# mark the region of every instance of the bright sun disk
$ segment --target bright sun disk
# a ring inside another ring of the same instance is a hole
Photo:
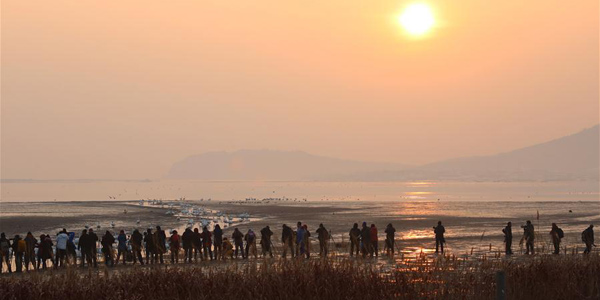
[[[415,3],[408,6],[402,13],[399,17],[399,21],[402,26],[409,34],[417,36],[424,34],[430,30],[434,23],[434,18],[432,12],[430,8],[427,4],[421,3]]]

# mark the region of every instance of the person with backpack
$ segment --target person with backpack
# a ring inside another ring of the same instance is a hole
[[[274,233],[271,231],[269,226],[267,226],[260,230],[261,235],[261,239],[260,241],[262,253],[262,257],[266,257],[266,254],[269,253],[270,257],[273,257],[273,255],[271,247],[272,241],[271,242],[271,237]]]
[[[117,246],[117,253],[116,264],[118,264],[119,260],[122,256],[123,259],[122,261],[124,266],[125,264],[126,266],[127,254],[128,256],[127,240],[127,236],[124,231],[125,230],[120,230],[120,232],[117,238],[118,245]]]
[[[504,233],[505,253],[507,255],[512,255],[512,238],[513,240],[512,231],[512,223],[510,222],[508,222],[506,227],[502,229],[503,234]]]
[[[292,259],[295,256],[293,242],[293,229],[285,224],[283,224],[282,229],[282,236],[281,241],[283,245],[282,257],[286,259],[287,253],[287,251],[290,250]]]
[[[349,232],[350,246],[350,257],[354,256],[354,252],[356,252],[356,256],[358,257],[360,249],[360,242],[361,232],[359,228],[358,227],[358,223],[354,223],[353,226]]]
[[[553,243],[554,249],[554,250],[553,254],[558,255],[560,252],[560,246],[561,240],[564,236],[564,234],[563,230],[556,225],[556,223],[552,223],[552,228],[550,232],[550,235]]]
[[[115,239],[113,235],[107,230],[103,236],[101,240],[101,244],[102,248],[101,250],[104,256],[105,265],[108,266],[113,267],[114,265],[114,260],[113,245],[115,241]]]
[[[588,254],[592,251],[592,247],[595,246],[594,241],[594,236],[593,225],[592,223],[589,227],[582,232],[582,240],[585,244],[586,248],[584,251],[584,254]]]
[[[208,230],[207,226],[203,226],[203,231],[201,235],[202,238],[203,250],[206,261],[209,257],[211,261],[212,260],[214,259],[212,249],[211,250],[212,244],[212,233]]]
[[[11,245],[10,241],[6,237],[5,233],[3,231],[0,235],[0,272],[2,269],[2,263],[6,264],[8,273],[12,273],[11,264],[10,251]]]
[[[235,250],[235,258],[237,259],[238,255],[238,251],[242,253],[242,258],[245,259],[245,253],[243,247],[243,238],[244,236],[242,232],[240,232],[238,228],[235,228],[233,234],[232,233],[232,238],[234,242]]]
[[[377,258],[378,256],[378,231],[376,226],[374,225],[376,224],[371,224],[370,232],[371,244],[371,250],[372,248],[371,257],[372,257],[374,253]]]
[[[145,265],[144,264],[142,256],[142,250],[143,236],[139,231],[138,229],[135,229],[132,234],[130,240],[131,247],[132,249],[133,259],[133,263],[135,266],[137,260],[139,261],[141,265]]]
[[[97,243],[99,240],[98,236],[95,233],[91,227],[88,231],[90,252],[89,250],[89,252],[91,260],[93,264],[94,268],[97,268]]]
[[[321,223],[316,231],[317,236],[319,243],[319,247],[320,251],[319,254],[321,258],[327,257],[328,253],[328,244],[330,237],[329,233],[322,223]]]
[[[179,236],[177,231],[173,230],[169,239],[170,250],[171,254],[171,263],[173,264],[178,263],[179,254],[180,248],[180,236]]]
[[[38,243],[37,239],[35,238],[31,232],[28,232],[25,238],[26,247],[25,256],[25,268],[28,272],[30,263],[32,265],[32,269],[36,269],[36,257],[35,250],[36,246],[39,246]]]
[[[246,254],[246,258],[249,258],[251,252],[256,259],[257,257],[256,240],[256,236],[252,229],[248,229],[248,231],[244,237],[246,244],[245,250]]]
[[[22,239],[21,239],[20,235],[16,235],[13,239],[12,248],[13,252],[13,256],[15,260],[15,271],[18,273],[22,272],[23,260],[23,256],[26,250],[26,242]]]
[[[386,248],[388,256],[392,257],[394,256],[395,246],[395,234],[396,230],[392,225],[390,222],[385,229],[386,237]]]
[[[438,221],[438,225],[434,227],[433,227],[435,235],[436,246],[436,250],[435,252],[437,255],[439,248],[437,247],[441,247],[441,252],[443,255],[444,251],[445,237],[444,238],[445,229],[441,221]]]
[[[213,231],[214,243],[214,255],[215,259],[223,259],[223,232],[219,224],[216,224]]]

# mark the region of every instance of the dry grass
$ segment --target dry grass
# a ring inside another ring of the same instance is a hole
[[[145,268],[125,268],[110,270],[103,268],[98,271],[79,271],[71,269],[61,272],[34,273],[21,276],[6,276],[0,278],[0,298],[5,299],[231,299],[462,299],[494,299],[496,291],[495,275],[498,270],[506,271],[507,299],[600,299],[600,254],[587,256],[541,256],[510,260],[463,261],[450,257],[410,264],[401,264],[393,269],[361,260],[343,259],[317,260],[266,260],[259,263],[229,264],[218,266],[160,266]]]

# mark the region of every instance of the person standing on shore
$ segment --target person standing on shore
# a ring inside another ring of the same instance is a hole
[[[101,240],[102,251],[104,255],[105,266],[106,265],[112,267],[114,266],[113,245],[115,241],[115,239],[113,235],[107,230],[103,236]]]
[[[521,226],[524,230],[524,234],[523,239],[525,240],[526,246],[526,254],[529,255],[529,254],[534,255],[534,242],[535,238],[534,227],[530,220],[526,220],[526,225]]]
[[[200,260],[203,260],[202,253],[202,242],[201,233],[200,233],[198,228],[194,228],[194,231],[192,237],[192,242],[194,262],[197,262],[198,256],[200,256]],[[216,250],[216,243],[215,245],[215,252]]]
[[[550,235],[553,243],[554,249],[553,255],[554,254],[558,255],[560,252],[560,246],[561,240],[564,236],[564,234],[563,230],[556,225],[556,223],[552,223],[552,228],[550,232]]]
[[[508,221],[507,225],[502,231],[504,234],[505,250],[505,254],[508,255],[512,255],[512,237],[513,239],[512,232],[512,223]]]
[[[304,235],[305,233],[301,222],[297,222],[296,238],[295,240],[296,244],[295,251],[298,258],[303,255],[305,250],[304,247]]]
[[[180,248],[180,236],[179,236],[177,231],[173,230],[170,237],[169,236],[169,241],[171,256],[171,263],[174,264],[178,263],[179,254]]]
[[[329,237],[330,239],[329,233],[322,223],[321,223],[316,231],[318,240],[319,242],[319,247],[320,251],[319,253],[320,257],[324,258],[327,257],[328,253],[328,245]]]
[[[216,224],[213,231],[214,243],[214,251],[215,259],[222,259],[224,258],[223,253],[223,232],[219,224]]]
[[[354,255],[355,250],[356,252],[356,256],[360,255],[359,254],[360,248],[360,240],[361,232],[359,228],[358,227],[358,223],[354,223],[349,233],[350,241],[350,258]]]
[[[246,258],[250,258],[250,253],[252,253],[256,259],[257,257],[256,240],[256,236],[254,232],[250,229],[249,228],[247,233],[244,237],[244,239],[246,243],[245,252],[246,250]]]
[[[67,254],[67,245],[69,237],[68,237],[66,229],[64,229],[57,235],[56,242],[56,253],[55,262],[54,264],[56,269],[60,266],[64,266],[65,261]]]
[[[117,238],[118,245],[117,246],[117,254],[116,263],[117,265],[121,256],[123,258],[122,263],[123,261],[123,265],[126,265],[126,257],[128,252],[127,245],[127,237],[124,231],[125,230],[120,230],[120,232]]]
[[[25,253],[26,249],[26,242],[19,236],[21,235],[16,235],[14,236],[12,245],[13,251],[13,256],[15,259],[15,272],[19,273],[22,272],[23,262],[23,257]]]
[[[130,242],[133,254],[133,263],[135,266],[136,262],[136,258],[140,263],[141,265],[145,265],[144,264],[141,252],[142,250],[143,236],[139,231],[138,229],[135,229],[132,234],[130,240]]]
[[[389,223],[386,228],[385,231],[386,235],[386,239],[385,244],[386,242],[386,248],[388,256],[392,257],[394,256],[395,238],[395,234],[396,230],[395,229],[392,225],[393,224]]]
[[[213,253],[211,248],[212,244],[212,235],[211,233],[206,226],[203,229],[202,235],[203,249],[205,259],[208,260],[209,257],[211,261],[212,259],[213,261]]]
[[[367,225],[367,222],[363,222],[362,226],[361,235],[361,246],[362,254],[363,258],[364,258],[368,255],[372,256],[371,243],[370,229]]]
[[[2,269],[2,263],[6,264],[8,273],[12,273],[11,265],[10,252],[11,245],[10,241],[6,238],[6,236],[4,232],[3,231],[0,235],[0,272]]]
[[[378,231],[376,226],[374,225],[376,224],[371,224],[370,232],[371,244],[371,249],[372,249],[371,253],[371,257],[373,256],[373,252],[377,258],[378,256]]]
[[[150,262],[155,263],[155,259],[154,255],[155,251],[155,245],[154,236],[151,228],[148,228],[145,234],[144,239],[145,246],[146,262],[147,266]]]
[[[441,252],[443,255],[444,251],[445,237],[444,238],[445,229],[441,221],[438,221],[438,225],[435,227],[433,227],[435,235],[436,245],[436,249],[435,253],[437,254],[439,252],[439,248],[441,248]]]
[[[283,224],[282,229],[282,242],[283,246],[282,257],[286,259],[288,249],[290,250],[292,258],[296,255],[294,255],[293,238],[293,232],[291,228],[285,224]]]
[[[184,263],[191,263],[192,261],[193,240],[193,238],[194,234],[190,228],[186,228],[184,232],[181,237],[182,241],[182,245],[184,250]]]
[[[239,251],[240,252],[241,252],[243,260],[244,258],[245,260],[245,255],[243,245],[243,238],[244,236],[242,232],[240,232],[238,228],[235,228],[233,234],[232,233],[232,238],[234,242],[235,248],[235,258],[237,259]]]
[[[159,259],[161,264],[164,264],[164,259],[163,257],[166,252],[166,235],[164,231],[165,230],[162,230],[160,226],[156,226],[155,239],[156,245],[155,250],[156,250],[155,254],[157,263]]]
[[[25,238],[26,247],[25,256],[25,268],[28,272],[30,263],[32,265],[32,269],[35,270],[36,268],[36,262],[35,247],[38,246],[38,242],[35,238],[31,232],[28,232]]]
[[[91,227],[88,232],[89,237],[90,249],[91,260],[95,269],[97,266],[97,243],[99,240],[98,236],[95,233]]]
[[[311,235],[308,229],[307,224],[304,224],[303,227],[304,236],[303,237],[303,243],[305,251],[304,252],[308,260],[310,257],[310,237]]]
[[[74,232],[67,232],[68,237],[66,255],[65,254],[67,264],[70,264],[77,265],[77,253],[76,251],[77,247],[74,242],[75,234]]]
[[[595,246],[594,241],[594,237],[593,224],[591,224],[587,229],[582,232],[582,240],[585,244],[586,248],[584,252],[584,254],[589,254],[592,250],[592,246]]]
[[[91,253],[89,236],[86,229],[84,229],[78,241],[78,250],[80,250],[81,256],[81,268],[85,267],[85,261],[86,263],[86,260],[91,267]]]
[[[272,242],[271,241],[271,237],[274,233],[271,231],[269,226],[267,226],[260,230],[261,235],[261,239],[260,244],[261,244],[262,256],[265,257],[268,252],[271,258],[273,255],[271,247]]]

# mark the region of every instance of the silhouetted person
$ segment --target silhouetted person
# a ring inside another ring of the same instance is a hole
[[[328,230],[326,229],[322,223],[321,223],[316,231],[320,249],[319,254],[322,257],[327,257],[328,253],[328,244],[330,237]]]
[[[294,254],[293,239],[293,231],[290,227],[285,224],[283,224],[282,229],[282,241],[281,239],[283,246],[282,257],[286,259],[287,253],[287,251],[290,250],[292,258],[296,255]]]
[[[374,225],[376,224],[371,224],[370,230],[371,248],[371,255],[372,257],[374,253],[377,258],[378,256],[378,231],[376,226]]]
[[[173,230],[170,237],[169,236],[169,241],[171,256],[171,263],[174,264],[179,262],[179,253],[181,245],[180,237],[177,231]]]
[[[148,228],[145,234],[144,239],[145,246],[146,260],[146,264],[150,264],[150,262],[154,263],[156,262],[155,258],[155,254],[156,242],[154,239],[154,234],[152,233],[152,229]]]
[[[202,253],[202,247],[203,249],[201,234],[198,228],[194,228],[194,231],[192,237],[192,245],[194,252],[193,257],[194,255],[194,261],[197,262],[197,261],[198,255],[202,261],[203,260]],[[215,241],[215,252],[217,252],[217,247]]]
[[[508,255],[512,255],[512,238],[513,240],[512,231],[512,223],[508,221],[507,225],[502,231],[504,234],[505,250],[505,254]]]
[[[582,232],[582,241],[585,243],[586,247],[584,254],[589,254],[592,250],[592,246],[595,246],[594,241],[594,236],[593,225],[592,223],[589,227]]]
[[[214,243],[215,259],[223,259],[223,232],[219,224],[217,224],[214,229],[213,231]]]
[[[26,247],[25,256],[25,268],[28,272],[30,263],[32,265],[32,269],[36,269],[36,261],[35,248],[38,244],[38,242],[31,232],[28,232],[25,238]]]
[[[242,255],[242,258],[245,258],[245,255],[243,247],[243,238],[244,236],[242,232],[240,232],[238,228],[235,228],[233,234],[232,233],[232,238],[234,242],[235,248],[235,258],[239,257],[237,256],[240,251]]]
[[[37,266],[38,270],[41,266],[44,269],[46,269],[48,265],[47,266],[47,261],[52,259],[53,251],[52,249],[53,243],[49,235],[42,234],[40,237],[40,246],[38,250],[38,264]]]
[[[211,248],[212,244],[212,234],[208,229],[206,226],[203,226],[203,231],[201,235],[203,244],[203,250],[205,259],[211,258],[209,259],[213,260],[213,253]]]
[[[526,225],[521,226],[524,230],[524,234],[523,238],[525,239],[526,245],[526,254],[529,254],[533,255],[534,253],[534,246],[535,234],[534,227],[530,220],[527,220]]]
[[[388,252],[388,255],[393,257],[394,256],[395,246],[395,235],[396,229],[392,226],[391,222],[390,224],[388,224],[385,230],[386,236],[386,248]]]
[[[115,239],[113,235],[107,230],[103,236],[101,240],[101,244],[102,248],[101,250],[104,256],[105,265],[110,266],[114,266],[114,260],[113,245],[115,241]]]
[[[184,232],[181,237],[182,241],[182,246],[184,250],[184,262],[191,263],[192,261],[193,244],[193,240],[194,234],[190,228],[186,228]]]
[[[166,235],[164,231],[165,230],[162,230],[160,226],[156,226],[156,232],[154,233],[155,237],[156,244],[155,251],[156,260],[158,261],[158,259],[162,265],[164,262],[164,253],[166,253]]]
[[[350,242],[350,254],[351,258],[354,254],[355,251],[357,256],[359,255],[360,247],[360,240],[361,232],[359,228],[358,227],[358,223],[354,223],[353,226],[349,232]]]
[[[90,228],[88,231],[89,240],[90,248],[91,261],[92,261],[94,267],[97,267],[97,243],[99,240],[98,236],[96,235],[94,231]]]
[[[261,241],[260,241],[262,252],[263,257],[266,257],[266,254],[269,253],[270,257],[273,257],[273,255],[271,247],[272,241],[271,242],[271,237],[274,233],[271,231],[269,226],[267,226],[260,230],[261,236]]]
[[[117,237],[118,246],[117,244],[117,254],[116,263],[117,265],[121,256],[123,259],[121,264],[126,265],[126,257],[128,252],[127,245],[127,237],[124,231],[122,229]]]
[[[246,244],[245,250],[246,254],[246,258],[249,258],[251,252],[253,254],[255,258],[257,258],[256,239],[256,234],[250,229],[249,228],[247,233],[244,237]]]
[[[133,254],[133,264],[136,264],[136,260],[138,260],[142,266],[144,264],[141,252],[142,250],[143,236],[139,231],[138,229],[135,229],[132,234],[130,240],[130,242]]]
[[[304,239],[306,231],[303,227],[301,222],[297,222],[296,239],[296,257],[299,257],[305,254],[305,246]]]
[[[2,263],[5,263],[7,267],[8,273],[12,273],[11,265],[10,252],[11,245],[10,241],[6,237],[5,233],[3,231],[0,235],[0,272],[2,269]]]
[[[78,244],[78,250],[80,250],[81,256],[81,267],[85,267],[85,263],[86,261],[90,267],[92,265],[91,252],[91,245],[89,236],[87,232],[88,231],[84,229],[79,239]]]
[[[24,240],[19,236],[21,235],[16,235],[13,239],[12,247],[13,251],[13,256],[15,260],[15,271],[18,273],[22,272],[23,261],[23,257],[25,253],[26,248],[26,244]]]
[[[368,227],[366,222],[363,222],[362,226],[361,235],[362,255],[364,257],[366,257],[366,255],[372,255],[371,247],[371,243],[370,228]]]
[[[434,227],[433,227],[435,235],[436,245],[436,249],[435,253],[438,254],[441,247],[441,251],[442,255],[444,252],[445,236],[444,238],[445,229],[441,221],[438,221],[438,225]]]
[[[555,223],[552,223],[552,228],[550,232],[550,235],[553,243],[554,249],[553,255],[554,254],[559,254],[560,252],[560,246],[561,240],[564,236],[564,233],[562,229],[558,227]]]

